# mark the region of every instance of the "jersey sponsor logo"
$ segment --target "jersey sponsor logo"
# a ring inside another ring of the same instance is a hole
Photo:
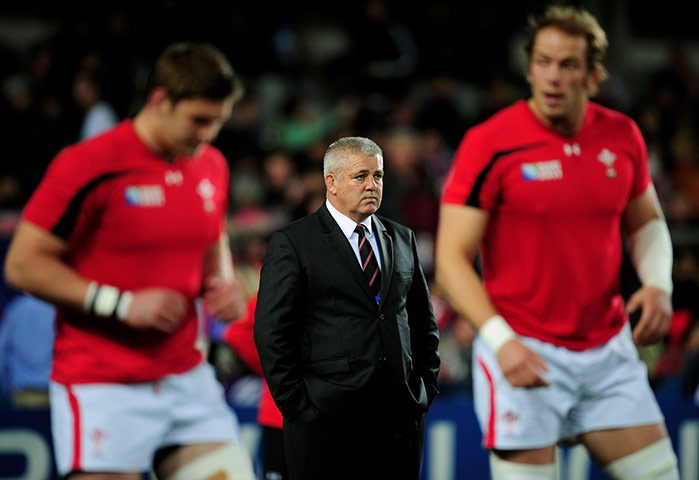
[[[183,175],[181,171],[177,170],[167,170],[165,173],[165,184],[168,186],[176,185],[177,186],[182,185],[183,181]]]
[[[212,183],[206,178],[202,179],[196,189],[197,193],[202,197],[203,203],[203,208],[205,212],[211,212],[215,210],[215,204],[213,200],[215,193],[216,189]]]
[[[165,195],[163,187],[160,185],[140,185],[136,186],[132,185],[131,186],[127,186],[124,192],[126,203],[131,206],[140,207],[161,207],[165,205]]]
[[[564,154],[569,157],[573,155],[580,156],[581,152],[581,150],[579,144],[577,143],[569,144],[567,143],[563,145]]]
[[[545,181],[558,180],[563,178],[562,166],[559,160],[551,160],[547,161],[530,163],[523,163],[521,166],[522,177],[527,181]]]
[[[606,169],[606,173],[607,177],[612,178],[616,177],[617,173],[613,166],[617,157],[618,156],[606,148],[603,148],[597,158],[601,163],[605,165]]]

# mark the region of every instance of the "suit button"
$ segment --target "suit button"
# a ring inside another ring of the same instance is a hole
[[[387,358],[382,356],[383,357],[379,357],[379,361],[382,362],[386,362],[387,360]]]
[[[379,320],[383,321],[385,317],[384,318],[384,314],[380,314],[379,316]]]

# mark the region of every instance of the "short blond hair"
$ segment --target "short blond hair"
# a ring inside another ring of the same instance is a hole
[[[571,35],[581,35],[585,37],[587,42],[587,60],[590,71],[597,69],[601,73],[600,80],[608,78],[608,72],[605,66],[608,44],[607,36],[595,17],[586,10],[573,7],[549,6],[542,15],[529,17],[529,35],[525,47],[527,58],[531,58],[533,46],[536,36],[541,29],[548,27],[555,27]]]

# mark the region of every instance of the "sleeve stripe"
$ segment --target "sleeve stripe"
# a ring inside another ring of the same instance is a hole
[[[99,176],[81,188],[71,200],[65,211],[59,220],[53,228],[52,233],[65,240],[69,237],[76,222],[86,196],[101,183],[119,175],[119,173],[110,173]]]
[[[481,208],[480,203],[480,194],[486,179],[489,173],[497,160],[502,157],[521,151],[538,147],[544,143],[542,142],[538,142],[533,144],[518,147],[508,150],[496,152],[486,166],[477,177],[472,188],[465,205],[477,208]]]

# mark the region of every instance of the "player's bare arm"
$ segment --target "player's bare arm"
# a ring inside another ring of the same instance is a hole
[[[497,313],[473,265],[483,235],[487,226],[488,214],[481,210],[466,206],[443,204],[440,210],[440,218],[436,249],[436,279],[441,290],[454,309],[473,324],[481,336],[491,337],[493,341],[486,340],[496,352],[498,361],[507,379],[514,387],[531,387],[548,385],[540,373],[548,368],[541,358],[516,339],[504,320]]]
[[[634,342],[638,345],[646,345],[658,342],[668,334],[672,316],[671,294],[672,288],[671,274],[672,270],[672,245],[654,187],[650,184],[644,193],[630,200],[623,217],[625,231],[630,245],[632,259],[643,286],[632,295],[626,306],[627,312],[632,313],[640,309],[641,316],[633,332]]]
[[[78,309],[82,309],[89,281],[83,278],[61,259],[66,251],[66,242],[59,237],[52,234],[25,220],[20,220],[8,250],[5,263],[5,273],[7,282],[18,289],[23,290],[37,297],[53,303]]]
[[[219,321],[230,322],[240,317],[244,312],[246,305],[245,295],[239,283],[234,277],[233,264],[229,247],[229,237],[224,231],[220,236],[218,241],[212,245],[207,253],[204,264],[204,273],[203,298],[210,314]]]
[[[6,257],[5,268],[6,279],[13,286],[52,303],[79,310],[85,310],[91,281],[81,276],[63,260],[67,246],[64,240],[22,219],[18,225]],[[132,298],[129,308],[123,312],[123,321],[136,328],[154,328],[167,332],[173,331],[186,312],[186,301],[180,293],[169,290],[155,288],[146,290],[131,292]],[[116,299],[114,305],[111,313],[115,313]]]

